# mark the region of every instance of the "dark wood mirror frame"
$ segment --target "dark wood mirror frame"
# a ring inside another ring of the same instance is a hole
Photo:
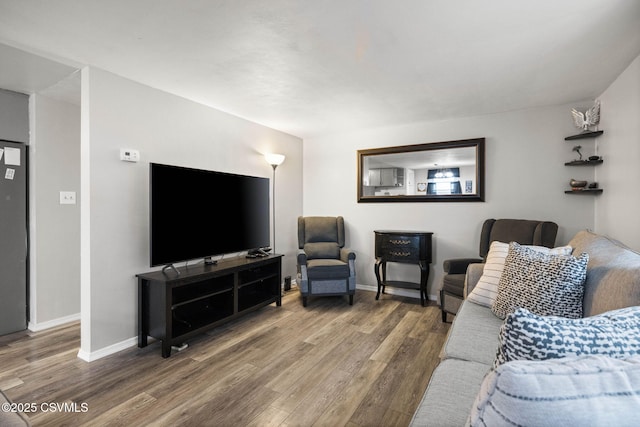
[[[359,203],[402,202],[484,202],[485,154],[485,138],[472,139],[370,149],[358,150],[357,193]],[[426,179],[431,170],[447,170],[451,168],[458,169],[457,191],[453,194],[428,194],[432,188]],[[462,187],[459,166],[469,169],[475,167],[471,177],[464,178],[464,187]],[[386,181],[379,177],[381,185],[374,185],[369,181],[383,172],[393,177]],[[416,183],[415,170],[421,171],[424,182]],[[466,157],[459,165],[454,158]],[[415,177],[409,182],[409,171]],[[382,188],[383,195],[374,194]],[[410,164],[419,166],[405,167]],[[377,167],[371,168],[372,163]]]

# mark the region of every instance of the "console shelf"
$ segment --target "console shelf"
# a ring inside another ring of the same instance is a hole
[[[281,255],[271,255],[265,258],[249,259],[240,257],[220,261],[215,265],[198,265],[178,268],[179,275],[171,269],[166,272],[156,271],[137,275],[138,281],[138,347],[146,347],[149,336],[162,341],[162,357],[169,357],[171,353],[171,346],[183,344],[187,339],[244,314],[275,302],[277,306],[281,306]]]
[[[593,195],[600,194],[604,191],[601,189],[584,189],[582,190],[567,190],[566,189],[565,194],[572,194],[589,195]]]
[[[590,131],[566,137],[565,138],[566,141],[576,140],[583,139],[591,138],[595,138],[603,134],[605,132],[601,130],[599,131]]]
[[[565,141],[571,141],[592,138],[596,138],[603,134],[603,129],[598,131],[586,131],[576,135],[565,137]],[[564,163],[565,166],[596,166],[602,164],[603,162],[602,158],[598,158],[593,160],[575,160]],[[602,193],[604,190],[597,188],[585,188],[578,190],[565,190],[565,194],[597,195]]]

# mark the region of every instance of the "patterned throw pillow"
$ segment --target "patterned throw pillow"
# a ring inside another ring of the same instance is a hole
[[[611,311],[587,318],[573,319],[551,316],[546,317],[537,315],[521,308],[507,316],[499,332],[499,345],[494,365],[496,367],[507,362],[517,360],[544,360],[575,356],[597,354],[617,358],[623,358],[640,354],[640,305]]]
[[[475,286],[466,298],[477,304],[491,308],[497,296],[499,280],[502,274],[509,247],[508,243],[493,241],[490,246],[485,262],[482,275]],[[572,251],[572,246],[565,246],[554,248],[549,248],[541,246],[529,245],[525,247],[544,253],[559,255],[570,255]]]
[[[545,254],[520,245],[511,241],[503,272],[498,285],[498,293],[492,309],[495,315],[502,319],[519,307],[525,308],[539,315],[550,315],[574,318],[582,317],[582,303],[588,258],[588,254],[584,253],[577,258],[571,255],[561,255]]]
[[[474,426],[613,426],[638,426],[640,407],[640,355],[623,360],[594,355],[543,361],[516,361],[501,366],[487,374],[471,410],[468,425]]]

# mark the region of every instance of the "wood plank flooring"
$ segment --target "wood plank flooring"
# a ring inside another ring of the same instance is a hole
[[[81,330],[78,323],[36,333],[27,331],[0,337],[0,388],[16,403],[34,403],[39,410],[28,415],[34,426],[281,426],[406,426],[422,397],[449,327],[441,322],[439,309],[434,305],[421,307],[418,300],[383,294],[378,302],[372,292],[358,290],[352,307],[346,297],[310,298],[308,307],[303,308],[299,294],[295,289],[284,296],[282,307],[271,305],[191,340],[187,349],[163,360],[157,341],[143,349],[131,348],[91,363],[77,359]],[[41,406],[48,403],[75,404],[78,411],[42,411]]]

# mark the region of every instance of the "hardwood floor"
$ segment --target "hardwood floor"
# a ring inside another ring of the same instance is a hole
[[[299,293],[294,290],[284,295],[282,307],[269,306],[191,340],[187,349],[166,359],[161,358],[159,342],[142,349],[134,347],[91,363],[77,359],[81,332],[78,323],[36,333],[24,332],[0,337],[0,387],[15,403],[36,405],[36,412],[28,414],[34,426],[170,425],[253,426],[404,426],[408,424],[429,380],[449,326],[441,322],[439,309],[434,305],[422,308],[417,300],[384,294],[378,302],[373,292],[357,291],[352,307],[346,297],[311,298],[307,308],[302,307]],[[74,412],[40,410],[48,403],[68,404],[67,410],[77,408]]]

